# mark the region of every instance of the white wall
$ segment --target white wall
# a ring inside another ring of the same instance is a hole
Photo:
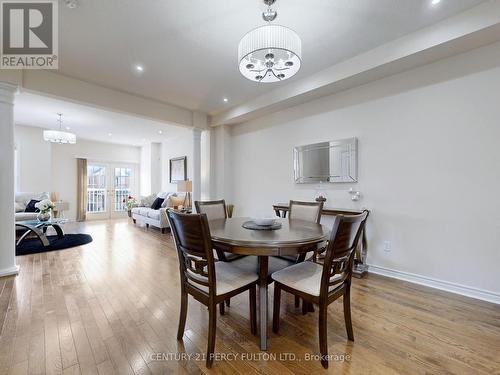
[[[142,145],[140,155],[140,196],[146,196],[152,194],[151,181],[151,143],[147,143]]]
[[[16,187],[18,191],[29,192],[51,191],[52,187],[51,162],[52,158],[51,153],[51,143],[43,141],[43,129],[26,126],[15,126],[14,130],[15,134],[15,143],[17,151],[17,176],[18,178]]]
[[[169,160],[178,157],[187,156],[187,178],[192,181],[193,161],[193,131],[190,129],[178,129],[176,136],[167,140],[162,143],[162,158],[163,168],[162,168],[164,176],[162,182],[162,191],[173,192],[177,192],[177,184],[171,184],[169,181]]]
[[[138,147],[105,143],[96,142],[79,139],[75,145],[66,145],[52,144],[52,180],[53,192],[56,193],[57,199],[69,202],[69,211],[65,213],[66,217],[72,219],[76,218],[77,176],[77,165],[76,158],[87,158],[89,162],[96,161],[96,162],[131,163],[137,166],[136,170],[137,180],[140,161],[140,148]]]
[[[212,131],[203,131],[201,135],[201,200],[210,200],[212,196],[213,192],[212,177],[212,162],[211,158],[212,152]]]
[[[232,203],[232,160],[231,156],[232,152],[231,126],[223,125],[217,127],[211,131],[211,160],[213,160],[213,164],[211,176],[212,181],[210,182],[212,199],[225,199],[227,203]]]
[[[152,143],[151,146],[151,192],[160,192],[162,185],[162,179],[164,178],[164,174],[162,160],[162,143]]]
[[[304,104],[231,128],[232,167],[231,190],[237,216],[266,212],[270,215],[272,203],[294,199],[313,199],[315,186],[293,184],[292,150],[294,146],[356,136],[359,140],[359,184],[330,184],[327,205],[337,207],[368,207],[372,212],[368,225],[369,246],[368,259],[370,264],[459,284],[500,294],[500,195],[500,147],[500,44],[495,44],[335,95]],[[352,202],[347,191],[351,186],[360,190],[363,196],[359,203]],[[384,252],[382,243],[387,240],[392,242],[392,252]]]

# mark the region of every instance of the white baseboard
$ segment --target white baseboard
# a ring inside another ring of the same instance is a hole
[[[369,269],[368,272],[406,281],[417,284],[465,296],[498,304],[500,304],[500,293],[497,293],[472,287],[462,285],[432,278],[411,273],[400,271],[390,269],[373,265],[369,265]]]
[[[0,277],[10,276],[13,275],[17,275],[19,272],[19,265],[15,265],[15,266],[1,270],[0,271]]]

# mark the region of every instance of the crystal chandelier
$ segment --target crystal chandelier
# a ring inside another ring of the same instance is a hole
[[[301,64],[301,40],[295,31],[283,26],[270,23],[277,18],[277,12],[271,8],[276,0],[264,0],[264,3],[268,6],[267,10],[263,12],[262,17],[267,23],[266,25],[259,27],[247,33],[240,41],[238,51],[239,70],[243,76],[250,80],[258,82],[274,82],[286,80],[294,75],[299,71]]]
[[[59,130],[44,130],[43,134],[44,140],[54,143],[65,144],[76,144],[76,135],[72,133],[62,131],[62,113],[58,113]]]

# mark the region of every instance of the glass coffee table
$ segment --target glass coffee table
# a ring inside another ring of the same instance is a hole
[[[47,221],[40,221],[36,219],[34,220],[18,221],[15,223],[16,227],[21,227],[26,229],[25,233],[20,237],[16,244],[17,245],[21,244],[27,237],[32,232],[40,241],[43,245],[45,247],[49,246],[49,241],[46,235],[47,228],[52,226],[55,230],[59,239],[63,239],[64,235],[63,231],[60,225],[66,223],[68,220],[55,218]]]

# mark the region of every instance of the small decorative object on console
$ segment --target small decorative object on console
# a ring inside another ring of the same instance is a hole
[[[315,200],[318,202],[326,202],[327,199],[327,195],[323,184],[320,180],[320,182],[315,194]]]

